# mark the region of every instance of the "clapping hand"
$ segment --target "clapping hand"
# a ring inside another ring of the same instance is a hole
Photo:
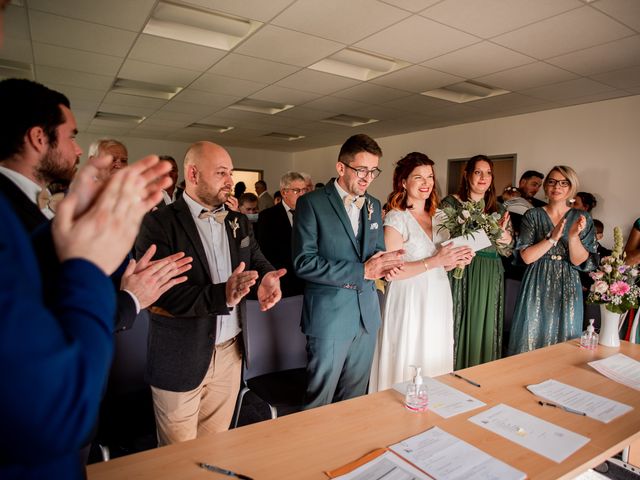
[[[572,237],[577,237],[586,227],[586,217],[583,215],[579,215],[579,217],[571,226],[569,230],[569,236]]]
[[[261,310],[262,311],[266,311],[275,305],[281,298],[280,278],[286,274],[286,269],[278,269],[280,270],[268,272],[263,278],[258,289],[257,295]]]
[[[256,282],[258,278],[258,272],[253,270],[245,271],[245,263],[241,261],[226,282],[225,290],[228,307],[233,307],[240,303],[241,299],[248,294],[251,288]]]
[[[392,280],[401,270],[405,260],[403,258],[405,251],[401,249],[389,252],[378,252],[368,259],[364,265],[364,278],[367,280],[375,280],[383,277],[388,281]]]

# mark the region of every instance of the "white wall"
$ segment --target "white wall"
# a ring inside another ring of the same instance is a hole
[[[264,179],[267,183],[269,191],[273,192],[279,189],[280,176],[293,168],[293,155],[290,153],[234,147],[227,147],[236,168],[264,170]],[[134,161],[148,154],[171,155],[177,160],[180,170],[180,179],[183,179],[182,164],[185,153],[190,144],[181,142],[121,136],[113,136],[123,142],[127,148],[130,161]],[[84,151],[83,160],[86,159],[86,153],[91,143],[99,138],[110,137],[110,135],[78,134],[78,142]]]
[[[620,225],[626,236],[634,220],[640,216],[640,95],[624,98],[467,124],[376,139],[385,153],[380,166],[383,172],[370,188],[370,193],[383,201],[390,190],[394,162],[411,151],[423,151],[435,162],[438,182],[445,186],[447,160],[482,153],[490,155],[517,153],[517,179],[524,170],[533,169],[546,173],[553,165],[566,164],[576,169],[581,182],[579,190],[595,193],[599,204],[592,213],[605,224],[605,245],[611,246],[613,226]],[[310,172],[315,181],[324,181],[335,174],[335,166],[339,145],[294,154],[294,169]]]

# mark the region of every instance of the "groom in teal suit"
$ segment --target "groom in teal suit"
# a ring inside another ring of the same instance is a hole
[[[297,201],[292,244],[294,268],[297,276],[305,281],[304,301],[301,324],[303,333],[307,336],[308,382],[304,409],[312,408],[362,395],[366,392],[380,320],[380,310],[374,280],[383,276],[390,278],[401,268],[403,251],[385,252],[380,202],[366,193],[368,186],[381,172],[378,166],[382,152],[377,143],[367,135],[359,134],[349,138],[341,148],[336,167],[339,176],[324,187],[303,196]]]

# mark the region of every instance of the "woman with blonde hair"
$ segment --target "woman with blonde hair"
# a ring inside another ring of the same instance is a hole
[[[596,239],[594,226],[589,213],[571,207],[569,200],[573,198],[578,187],[578,179],[574,170],[566,166],[554,166],[546,176],[543,187],[549,203],[545,206],[526,211],[521,223],[520,234],[516,247],[517,254],[527,265],[514,314],[509,345],[509,354],[522,353],[577,337],[581,334],[583,319],[583,298],[578,270],[589,271],[595,268]]]
[[[386,250],[405,249],[405,261],[402,271],[388,286],[382,324],[380,331],[370,379],[370,392],[391,388],[395,384],[409,379],[411,375],[410,365],[420,365],[424,376],[434,376],[449,372],[453,369],[453,326],[451,293],[445,270],[470,261],[474,253],[467,247],[441,246],[441,242],[449,238],[445,231],[440,231],[437,210],[438,200],[435,188],[435,175],[432,161],[424,153],[412,152],[397,162],[393,178],[393,191],[388,198],[389,210],[384,219],[384,237]]]

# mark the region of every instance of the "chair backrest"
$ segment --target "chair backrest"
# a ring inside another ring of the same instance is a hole
[[[118,332],[114,336],[114,357],[109,379],[109,393],[119,395],[147,389],[148,385],[144,379],[147,360],[147,339],[149,327],[149,314],[148,310],[142,310],[136,319],[131,329]]]
[[[306,338],[301,330],[300,323],[303,299],[302,295],[282,298],[275,306],[265,312],[260,311],[259,303],[255,300],[247,300],[245,306],[246,325],[243,333],[246,345],[244,379],[247,380],[263,374],[298,368],[303,368],[307,366],[306,343]]]

